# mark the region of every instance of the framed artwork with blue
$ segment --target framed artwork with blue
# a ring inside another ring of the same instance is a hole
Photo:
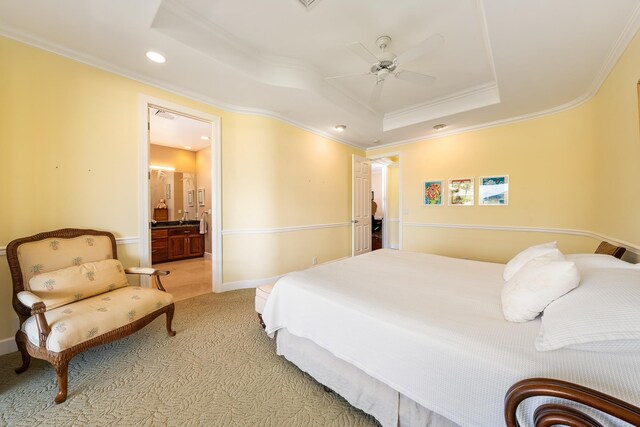
[[[479,192],[478,196],[479,200],[479,205],[489,205],[504,206],[508,205],[509,185],[509,175],[498,175],[496,176],[479,177]]]

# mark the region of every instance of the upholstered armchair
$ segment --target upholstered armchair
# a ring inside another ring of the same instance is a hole
[[[140,329],[162,314],[166,314],[166,328],[169,335],[174,336],[171,324],[174,312],[173,297],[165,291],[159,277],[169,273],[147,268],[125,269],[117,258],[116,242],[112,233],[85,229],[63,229],[14,240],[7,247],[7,256],[13,283],[13,306],[19,318],[20,326],[15,338],[22,357],[22,366],[15,370],[19,374],[28,369],[31,357],[45,360],[52,364],[57,375],[58,391],[55,402],[60,403],[67,399],[68,362],[80,352],[127,336]],[[126,273],[148,275],[154,278],[155,289],[128,285]]]

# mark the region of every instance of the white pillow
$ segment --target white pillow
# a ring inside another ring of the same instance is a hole
[[[577,267],[580,271],[593,268],[639,268],[640,265],[630,263],[606,254],[565,254],[565,260],[575,262]]]
[[[574,262],[566,261],[556,261],[554,252],[537,258],[530,261],[523,267],[509,280],[504,285],[501,295],[503,313],[506,320],[514,322],[525,322],[533,319],[539,315],[545,308],[550,303],[578,286],[580,282],[580,276]]]
[[[640,352],[640,270],[635,268],[615,268],[585,270],[580,287],[550,304],[545,310],[540,331],[535,343],[536,348],[541,351],[558,349],[564,347],[580,350],[610,352],[635,351]]]
[[[503,274],[504,281],[511,279],[515,273],[523,267],[526,263],[535,258],[544,255],[546,255],[552,252],[556,254],[556,259],[562,259],[562,255],[557,248],[557,242],[553,241],[548,243],[532,246],[522,251],[512,258],[506,265]]]

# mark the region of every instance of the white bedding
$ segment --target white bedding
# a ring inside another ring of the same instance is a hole
[[[268,301],[263,314],[267,332],[272,335],[280,328],[310,340],[420,404],[463,426],[503,426],[503,399],[508,388],[518,380],[531,377],[549,377],[567,380],[600,390],[636,405],[640,405],[640,358],[634,353],[616,354],[584,352],[564,349],[539,353],[533,345],[540,326],[539,319],[522,324],[504,321],[500,304],[500,292],[504,282],[502,276],[504,265],[464,260],[402,251],[380,250],[374,252],[290,274],[279,280]]]

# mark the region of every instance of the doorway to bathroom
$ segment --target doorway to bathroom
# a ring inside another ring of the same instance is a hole
[[[162,102],[148,102],[145,111],[147,119],[146,129],[147,179],[145,185],[146,201],[145,228],[148,232],[141,237],[141,248],[147,255],[146,263],[141,260],[141,265],[149,265],[158,270],[167,270],[171,274],[162,278],[163,285],[176,301],[212,292],[215,288],[215,279],[222,274],[215,266],[221,265],[218,221],[219,215],[219,190],[215,182],[218,177],[219,144],[215,127],[217,123],[192,111],[185,111],[181,107]]]

